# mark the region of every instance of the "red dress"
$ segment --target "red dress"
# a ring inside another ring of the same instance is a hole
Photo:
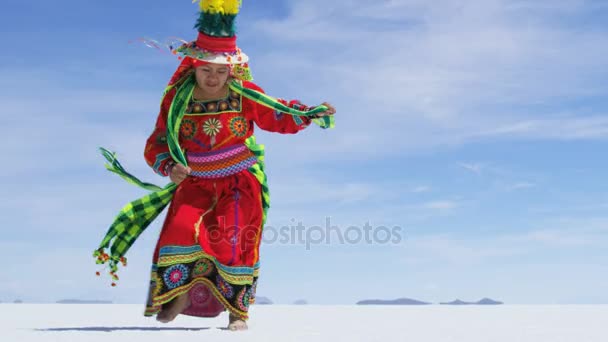
[[[145,316],[157,315],[163,305],[181,294],[189,293],[191,304],[182,314],[212,318],[226,309],[236,316],[246,319],[249,305],[254,302],[255,292],[259,271],[259,247],[262,236],[263,215],[261,183],[248,169],[258,161],[246,146],[244,141],[254,133],[254,123],[262,129],[285,134],[296,133],[310,125],[310,119],[303,117],[293,117],[258,104],[230,90],[224,99],[201,102],[190,101],[180,127],[180,144],[193,171],[177,188],[170,206],[154,253],[150,286]],[[146,161],[159,175],[167,176],[166,166],[171,159],[166,141],[166,120],[168,111],[176,91],[177,86],[168,92],[163,100],[155,129],[147,141],[145,152]],[[282,102],[301,111],[308,108],[296,101]],[[262,91],[258,86],[250,82],[242,82],[246,88]]]

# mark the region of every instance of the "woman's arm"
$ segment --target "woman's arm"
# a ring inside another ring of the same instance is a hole
[[[276,132],[284,134],[294,134],[308,127],[312,121],[311,119],[305,116],[293,116],[262,105],[250,100],[246,100],[251,102],[253,110],[249,113],[245,113],[245,115],[249,116],[249,119],[255,122],[257,126],[264,130],[272,132]],[[296,100],[286,101],[278,98],[278,101],[287,106],[302,111],[307,111],[311,108]],[[249,82],[244,82],[243,85],[247,88],[255,90],[259,92],[264,93],[262,89],[253,83]]]
[[[147,164],[158,174],[165,177],[169,175],[170,168],[175,164],[169,152],[169,148],[167,143],[166,130],[167,132],[166,123],[169,109],[173,98],[175,94],[175,87],[165,95],[161,104],[160,112],[157,119],[154,130],[147,140],[144,155]]]

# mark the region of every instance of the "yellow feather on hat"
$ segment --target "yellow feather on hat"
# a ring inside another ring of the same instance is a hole
[[[224,0],[223,9],[224,7],[225,14],[234,15],[238,14],[240,5],[241,5],[241,0]]]
[[[224,0],[200,0],[200,10],[206,13],[213,14],[217,13],[222,14],[224,14]]]

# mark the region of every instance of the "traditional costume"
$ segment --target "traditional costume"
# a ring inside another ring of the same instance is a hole
[[[196,26],[199,32],[196,41],[168,47],[182,60],[164,93],[154,131],[147,140],[144,155],[147,162],[158,175],[167,176],[176,162],[192,168],[191,175],[178,185],[171,183],[163,188],[141,181],[124,170],[114,154],[102,148],[102,152],[108,162],[106,168],[128,181],[153,192],[124,207],[94,254],[99,264],[108,264],[111,275],[116,282],[118,265],[126,265],[125,253],[150,223],[169,205],[167,215],[154,252],[148,298],[145,315],[150,316],[158,313],[166,303],[187,292],[191,303],[181,314],[211,318],[226,310],[245,321],[248,317],[248,308],[254,301],[260,266],[259,249],[270,198],[264,168],[263,146],[255,143],[254,124],[264,130],[286,134],[297,133],[314,122],[324,129],[334,127],[333,117],[315,115],[328,109],[324,106],[310,108],[296,101],[277,100],[267,96],[252,82],[247,57],[236,45],[234,22],[240,6],[240,0],[204,0],[199,3],[201,12]],[[202,101],[195,99],[193,93],[196,83],[194,68],[207,62],[229,65],[232,78],[228,91],[222,98]]]

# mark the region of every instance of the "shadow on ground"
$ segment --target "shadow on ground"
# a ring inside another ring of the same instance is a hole
[[[160,327],[67,327],[65,328],[56,328],[38,329],[34,329],[34,331],[66,332],[77,331],[103,332],[126,331],[199,331],[212,329],[208,327],[198,328],[176,327],[166,327],[168,328]]]

